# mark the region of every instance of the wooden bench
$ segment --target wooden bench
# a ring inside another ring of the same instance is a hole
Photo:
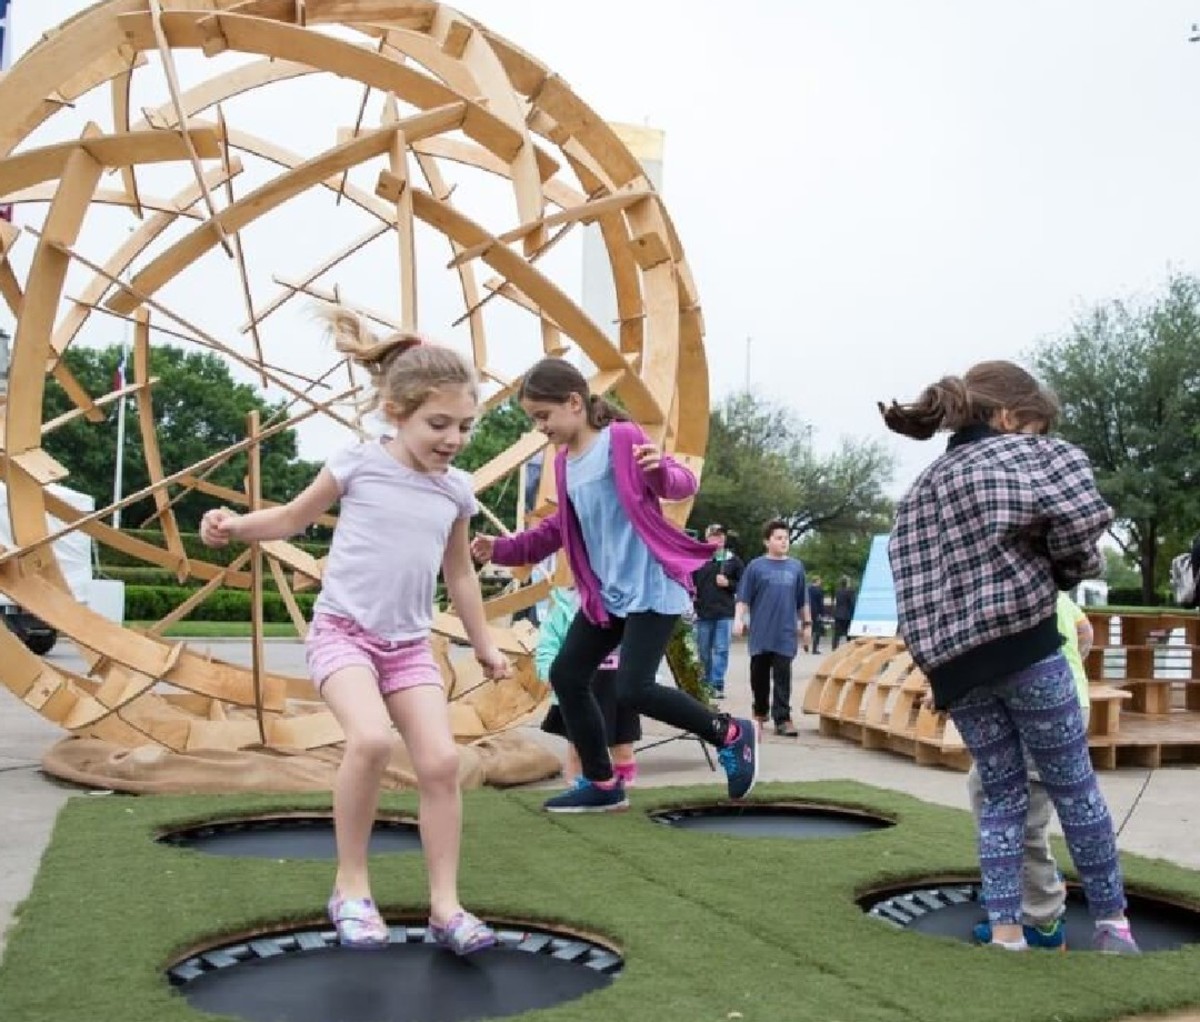
[[[1090,738],[1106,738],[1118,735],[1120,728],[1120,717],[1122,705],[1133,698],[1133,693],[1121,688],[1101,683],[1091,683],[1089,687],[1090,715],[1088,734]]]

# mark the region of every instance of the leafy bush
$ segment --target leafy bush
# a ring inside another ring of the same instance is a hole
[[[1172,602],[1165,591],[1156,592],[1152,600],[1148,603],[1143,597],[1141,586],[1133,588],[1117,587],[1110,587],[1108,591],[1107,604],[1115,606],[1169,606]]]
[[[125,616],[127,620],[152,621],[161,619],[189,598],[196,590],[178,586],[155,586],[129,585],[125,591]],[[249,621],[251,616],[251,593],[241,590],[223,589],[213,593],[187,615],[186,620],[225,621]],[[263,592],[263,613],[265,621],[286,622],[290,620],[285,602],[277,592]],[[296,600],[306,618],[310,618],[316,596],[312,593],[296,594]]]
[[[186,555],[190,558],[224,566],[234,561],[245,548],[242,544],[232,544],[222,549],[211,549],[204,546],[196,533],[184,533],[181,538]],[[109,573],[111,568],[146,567],[145,561],[119,550],[101,545],[100,554],[104,572]],[[161,531],[127,529],[122,531],[134,538],[161,548],[165,548],[165,541]],[[330,546],[326,543],[314,542],[301,539],[292,541],[298,548],[317,558],[326,556]]]

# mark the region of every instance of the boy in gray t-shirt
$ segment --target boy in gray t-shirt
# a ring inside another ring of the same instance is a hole
[[[767,553],[749,563],[738,586],[733,634],[742,635],[749,617],[750,680],[753,696],[753,716],[760,725],[772,718],[777,736],[795,737],[798,733],[791,719],[792,662],[797,653],[800,631],[806,645],[810,640],[811,620],[804,567],[801,562],[789,557],[790,530],[783,520],[771,520],[763,528],[763,538]]]

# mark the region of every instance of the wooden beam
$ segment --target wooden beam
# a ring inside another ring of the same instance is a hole
[[[144,303],[148,307],[162,313],[194,334],[195,343],[221,353],[230,359],[249,368],[258,370],[262,368],[166,307],[152,298],[133,292],[138,304]],[[308,396],[281,378],[268,373],[268,377],[275,386],[313,406],[336,421],[353,428],[349,422],[332,410],[330,406],[340,399],[336,398],[318,405],[312,403]],[[103,272],[102,268],[73,249],[63,248],[67,255],[96,272]],[[132,286],[114,278],[111,282],[117,285],[123,291],[130,291]],[[38,235],[37,231],[30,228],[31,233]]]
[[[124,397],[134,396],[158,383],[158,378],[152,378],[143,383],[131,383],[121,388],[108,392],[95,400],[93,407],[98,409],[106,407]],[[43,423],[41,430],[43,436],[47,435],[77,419],[86,415],[86,409],[77,407]]]
[[[0,161],[0,195],[5,195],[48,181],[61,178],[72,154],[83,151],[103,167],[112,168],[144,164],[179,161],[188,157],[189,143],[201,158],[214,159],[220,156],[220,143],[215,129],[203,127],[188,130],[186,139],[178,132],[149,131],[107,135],[64,142],[28,150]]]
[[[76,307],[68,310],[56,328],[50,343],[56,356],[61,356],[72,342],[88,318],[89,311],[99,303],[112,284],[113,280],[121,277],[136,258],[144,251],[186,211],[200,199],[200,187],[194,181],[172,198],[176,211],[159,214],[146,221],[117,248],[76,299]],[[229,167],[219,167],[207,172],[206,181],[210,187],[217,187],[229,176],[235,176],[243,171],[240,161],[233,161]]]
[[[233,252],[241,289],[242,296],[251,325],[250,332],[255,354],[256,362],[261,366],[264,360],[263,347],[257,324],[253,295],[246,264],[242,232],[239,230],[232,235]],[[227,171],[231,164],[231,159],[226,124],[222,108],[218,106],[218,125],[222,141],[222,165]],[[225,182],[226,202],[227,206],[233,206],[236,200],[231,176],[227,174]],[[260,371],[260,381],[264,389],[269,385],[265,373]]]
[[[415,230],[407,158],[407,136],[401,131],[396,131],[388,154],[390,175],[399,183],[399,191],[395,199],[399,265],[400,319],[404,330],[412,332],[418,328]],[[396,96],[390,95],[385,103],[383,122],[385,127],[401,123]]]
[[[156,425],[151,394],[148,389],[146,393],[137,403],[137,412],[145,463],[151,483],[156,484],[163,479],[162,460],[157,438]],[[170,504],[168,490],[164,487],[154,489],[153,497],[157,512],[161,518],[161,528],[168,551],[178,559],[177,580],[182,583],[188,576],[188,560],[177,521]],[[133,357],[134,378],[141,386],[149,383],[150,352],[150,312],[140,308],[136,314]]]
[[[637,203],[658,196],[651,190],[637,190],[592,200],[526,224],[496,236],[495,242],[487,242],[465,249],[448,264],[448,268],[478,257],[491,245],[497,242],[506,244],[522,239],[538,230],[558,226],[562,224],[591,223],[602,216],[621,211]]]
[[[224,232],[233,233],[341,170],[386,153],[396,131],[401,130],[416,138],[460,127],[465,104],[455,103],[407,119],[394,126],[378,130],[333,148],[270,181],[220,212],[217,217]],[[133,292],[146,297],[152,296],[182,271],[212,249],[217,240],[211,231],[201,227],[186,236],[159,256],[135,276],[131,284]],[[112,296],[106,304],[115,311],[131,312],[138,302],[133,293],[126,291]]]
[[[194,463],[186,468],[163,478],[160,482],[144,488],[106,507],[78,518],[69,525],[16,548],[0,551],[0,566],[14,558],[39,549],[75,531],[89,523],[111,515],[114,511],[152,495],[155,490],[177,482],[186,475],[194,474],[218,459],[225,459],[251,446],[251,441],[243,440]],[[348,391],[337,396],[330,402],[318,404],[263,431],[258,438],[260,442],[278,433],[291,428],[321,411],[327,410],[324,405],[351,395]]]
[[[297,26],[237,14],[194,11],[164,12],[161,23],[171,49],[201,48],[205,38],[198,22],[215,16],[230,47],[240,53],[254,53],[303,64],[376,89],[384,93],[394,93],[404,101],[427,112],[465,99],[432,77],[364,47],[324,33],[311,32]],[[466,100],[462,132],[509,162],[516,157],[524,143],[520,132],[472,100]],[[153,25],[147,12],[118,15],[117,22],[135,48],[146,50],[155,46]]]
[[[390,225],[385,223],[377,226],[355,239],[315,268],[306,272],[297,282],[283,285],[284,289],[270,301],[260,308],[254,321],[242,324],[239,332],[246,333],[251,329],[254,323],[260,324],[305,287],[309,285],[375,240],[390,231]]]
[[[250,546],[251,593],[250,602],[251,628],[251,677],[255,699],[255,713],[261,742],[265,745],[267,740],[263,716],[263,680],[264,674],[263,641],[263,557],[260,544],[254,541]],[[261,510],[261,472],[260,415],[256,408],[247,414],[247,437],[250,442],[247,454],[246,496],[250,513]]]
[[[151,26],[171,101],[176,111],[182,133],[186,141],[188,159],[192,166],[196,181],[200,188],[202,201],[209,214],[209,221],[227,255],[232,257],[233,252],[223,226],[218,219],[213,195],[206,182],[199,154],[187,134],[187,118],[181,100],[181,93],[172,50],[162,26],[163,13],[160,0],[148,0]]]
[[[125,72],[113,78],[110,84],[114,131],[118,133],[127,133],[130,129],[130,103],[134,68],[146,62],[144,55],[138,54],[136,59]],[[143,220],[145,215],[134,166],[121,167],[121,174],[126,200],[139,220]]]

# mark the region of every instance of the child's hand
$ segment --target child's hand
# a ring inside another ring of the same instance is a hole
[[[200,525],[200,537],[204,545],[213,548],[220,548],[226,546],[230,540],[236,538],[236,524],[241,517],[225,507],[208,510],[202,517]]]
[[[477,654],[477,660],[482,666],[486,677],[494,681],[509,677],[512,673],[512,667],[506,656],[497,647],[491,647]]]
[[[496,538],[485,534],[479,534],[472,541],[470,545],[471,554],[478,563],[485,564],[491,561]]]
[[[662,456],[657,446],[651,442],[634,446],[633,450],[635,458],[640,468],[646,472],[653,471],[661,466]]]

